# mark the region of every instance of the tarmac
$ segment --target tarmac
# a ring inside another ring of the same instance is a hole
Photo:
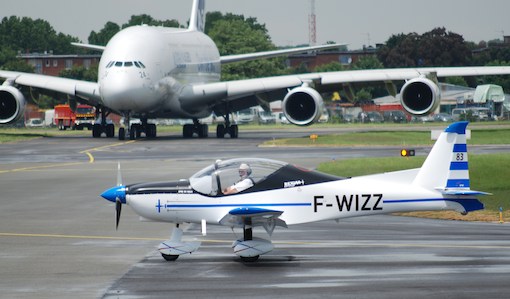
[[[268,132],[245,132],[238,140],[209,138],[184,140],[171,135],[157,140],[119,141],[105,138],[75,137],[38,138],[30,141],[0,145],[0,298],[9,298],[244,298],[278,297],[285,298],[481,298],[505,298],[510,292],[510,226],[506,224],[458,222],[390,216],[365,217],[295,226],[275,230],[273,237],[276,249],[253,264],[244,264],[232,252],[231,244],[236,235],[227,227],[210,227],[199,251],[179,258],[176,262],[165,262],[154,248],[170,234],[170,224],[139,222],[137,216],[128,207],[124,207],[119,229],[115,230],[115,206],[101,198],[99,194],[116,183],[117,162],[121,163],[123,181],[127,183],[184,179],[218,158],[254,156],[282,160],[312,168],[322,162],[359,156],[393,156],[398,149],[390,147],[371,149],[347,148],[320,148],[304,149],[258,148],[260,141],[272,137]],[[191,224],[184,233],[187,238],[196,238],[200,235],[199,228]],[[508,147],[469,148],[481,152],[508,151]],[[255,230],[255,236],[267,237],[266,232]],[[424,155],[429,149],[423,148],[417,153]],[[307,133],[296,131],[294,135]]]

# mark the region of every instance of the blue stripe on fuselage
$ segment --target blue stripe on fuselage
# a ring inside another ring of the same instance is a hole
[[[294,206],[310,206],[313,204],[309,203],[286,203],[264,204],[257,204],[253,203],[255,204],[167,204],[163,207],[168,208],[211,208],[234,207],[273,207]]]

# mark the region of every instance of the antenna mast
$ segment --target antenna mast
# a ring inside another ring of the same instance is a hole
[[[311,46],[315,46],[317,42],[316,39],[316,23],[315,4],[315,0],[310,0],[310,5],[309,24],[309,45]]]

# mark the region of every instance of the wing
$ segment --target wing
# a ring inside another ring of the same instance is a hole
[[[253,227],[258,226],[263,226],[270,235],[271,235],[275,227],[278,226],[287,228],[287,224],[283,220],[278,217],[284,212],[273,210],[265,209],[254,207],[244,207],[242,208],[237,208],[232,210],[219,221],[220,224],[231,227],[243,227],[249,225]]]
[[[0,71],[0,77],[6,80],[9,85],[15,85],[25,87],[41,89],[45,91],[55,92],[67,95],[78,97],[83,100],[84,103],[88,103],[93,105],[102,103],[98,83],[78,80],[57,77],[44,75],[19,72],[5,71]]]
[[[269,58],[282,56],[291,54],[302,53],[312,51],[316,51],[330,49],[338,48],[347,45],[345,44],[329,44],[325,45],[322,45],[306,47],[292,48],[279,50],[260,52],[250,53],[246,54],[232,55],[224,56],[220,57],[220,62],[223,64],[245,61],[261,59],[262,58]]]
[[[73,42],[71,44],[74,46],[97,51],[103,52],[106,48],[105,46],[102,46],[90,44],[79,43]]]
[[[194,109],[205,106],[212,107],[217,115],[225,114],[227,103],[230,113],[259,105],[266,107],[272,101],[284,100],[283,108],[285,113],[285,100],[293,96],[295,92],[307,93],[318,104],[323,99],[312,91],[340,90],[352,84],[373,83],[379,83],[393,86],[395,81],[406,81],[419,85],[425,85],[433,91],[438,91],[434,78],[442,77],[461,76],[496,75],[510,75],[510,67],[450,67],[446,68],[417,68],[383,69],[346,71],[292,75],[241,80],[188,86],[184,88],[181,94],[181,104],[184,109]],[[429,111],[408,111],[412,114],[418,115],[431,113]],[[433,98],[434,104],[439,105],[439,99]],[[310,123],[293,123],[306,125]],[[410,82],[416,79],[420,82]],[[426,79],[428,75],[432,80]],[[429,110],[436,108],[431,106]]]

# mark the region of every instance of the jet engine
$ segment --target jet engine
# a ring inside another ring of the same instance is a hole
[[[290,122],[296,125],[302,126],[311,125],[319,119],[323,110],[323,100],[321,95],[314,89],[307,86],[301,86],[293,89],[288,92],[283,101],[282,106],[283,113]]]
[[[12,123],[16,121],[23,116],[25,108],[25,98],[19,90],[14,87],[10,86],[0,86],[0,124],[8,124]]]
[[[402,88],[400,93],[401,97],[401,104],[406,111],[413,115],[419,116],[431,114],[440,104],[440,90],[436,83],[429,79],[421,77],[412,79],[406,82]]]

